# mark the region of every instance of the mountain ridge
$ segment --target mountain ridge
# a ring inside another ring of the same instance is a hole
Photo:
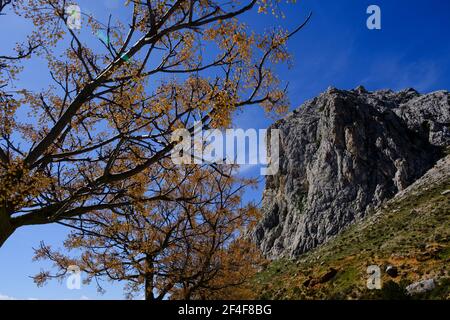
[[[413,183],[432,167],[444,154],[444,150],[450,143],[450,93],[443,90],[422,95],[412,88],[396,92],[388,89],[370,92],[361,86],[352,90],[340,90],[331,87],[325,92],[307,102],[270,127],[280,130],[280,169],[276,176],[267,176],[262,205],[263,216],[254,233],[254,239],[268,258],[275,259],[286,257],[294,258],[330,240],[356,221],[364,218],[374,212],[377,208]]]

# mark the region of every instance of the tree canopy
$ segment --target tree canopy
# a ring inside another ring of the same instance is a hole
[[[241,16],[254,8],[261,12],[278,12],[277,1],[160,0],[124,1],[121,16],[101,21],[92,13],[81,12],[81,29],[70,28],[71,13],[65,9],[74,3],[63,0],[16,0],[0,2],[1,10],[10,5],[9,13],[31,22],[35,29],[0,58],[0,246],[21,226],[55,223],[71,226],[75,230],[66,242],[67,247],[83,249],[84,254],[76,261],[93,278],[107,274],[112,279],[125,279],[130,282],[129,292],[133,293],[135,283],[148,286],[147,295],[190,296],[196,287],[196,294],[209,295],[227,281],[224,276],[213,278],[209,274],[222,274],[225,267],[230,273],[237,257],[252,250],[239,235],[255,217],[254,209],[239,206],[240,190],[251,182],[233,178],[232,169],[212,164],[181,166],[170,161],[170,154],[177,142],[170,138],[175,129],[186,128],[193,132],[194,122],[201,120],[205,128],[229,128],[234,113],[248,106],[260,105],[268,112],[280,113],[287,109],[286,86],[281,83],[272,70],[276,64],[288,62],[290,58],[286,45],[288,38],[302,28],[304,24],[291,32],[276,27],[261,34],[252,30],[240,20]],[[21,84],[20,77],[27,69],[29,59],[47,63],[51,85],[38,93]],[[42,245],[37,256],[51,258],[62,269],[70,259]],[[213,268],[218,256],[222,256],[223,268]],[[150,275],[163,280],[155,282],[144,280]],[[203,265],[208,266],[199,279],[197,274]],[[50,274],[40,274],[42,282]],[[165,254],[172,260],[169,264],[165,259]],[[168,276],[177,273],[178,279]]]

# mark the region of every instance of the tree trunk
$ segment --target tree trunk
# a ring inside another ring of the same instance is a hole
[[[0,209],[0,249],[6,241],[13,233],[15,229],[13,225],[12,225],[9,217],[6,212],[5,206],[1,206]]]

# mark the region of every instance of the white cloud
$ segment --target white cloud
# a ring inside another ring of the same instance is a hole
[[[6,295],[0,293],[0,300],[21,300],[23,299],[19,299],[15,297],[13,297]],[[39,300],[39,299],[31,297],[29,298],[25,299],[27,300]]]
[[[16,300],[15,298],[5,295],[4,295],[0,293],[0,300]]]

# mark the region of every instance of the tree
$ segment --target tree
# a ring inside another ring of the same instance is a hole
[[[161,299],[224,298],[238,298],[242,290],[241,285],[251,278],[263,260],[254,244],[243,238],[244,233],[257,219],[257,210],[252,206],[242,207],[240,198],[244,187],[255,182],[250,180],[237,180],[231,176],[232,167],[225,175],[205,166],[201,171],[196,167],[174,170],[171,178],[177,180],[182,179],[189,182],[175,192],[178,197],[196,199],[192,203],[159,201],[150,205],[119,208],[85,215],[84,219],[71,219],[69,226],[75,229],[65,242],[65,247],[70,251],[79,252],[78,256],[66,254],[43,244],[36,251],[36,259],[49,259],[54,262],[58,272],[53,274],[48,271],[43,271],[34,277],[36,284],[41,285],[51,278],[63,279],[72,265],[77,266],[86,276],[85,282],[90,283],[94,279],[102,292],[102,280],[121,281],[126,283],[126,290],[128,298],[144,293],[147,300]]]
[[[2,14],[2,12],[6,6],[7,7],[10,3],[11,5],[12,0],[0,0],[0,14]]]
[[[280,30],[261,35],[255,34],[237,20],[239,16],[255,7],[256,0],[247,3],[191,0],[165,1],[126,1],[124,8],[129,14],[129,21],[111,21],[104,25],[88,14],[83,16],[83,29],[92,33],[69,29],[66,24],[69,14],[65,0],[16,0],[12,4],[16,13],[33,22],[36,28],[25,44],[16,46],[17,56],[0,56],[0,84],[2,88],[0,134],[0,246],[4,243],[17,228],[28,225],[53,223],[103,210],[114,210],[139,203],[180,200],[158,184],[165,175],[164,165],[176,143],[169,138],[176,128],[191,128],[195,120],[203,120],[204,128],[229,126],[232,113],[246,106],[260,104],[268,111],[283,111],[286,107],[285,88],[280,89],[278,80],[271,71],[271,65],[288,60],[286,40],[303,26],[290,33]],[[17,87],[15,80],[24,66],[21,62],[30,57],[47,61],[53,85],[42,93]],[[87,43],[92,34],[104,34],[98,38],[104,49],[95,52]],[[28,111],[30,116],[18,116],[18,111],[22,114]],[[264,1],[262,9],[272,4]]]

